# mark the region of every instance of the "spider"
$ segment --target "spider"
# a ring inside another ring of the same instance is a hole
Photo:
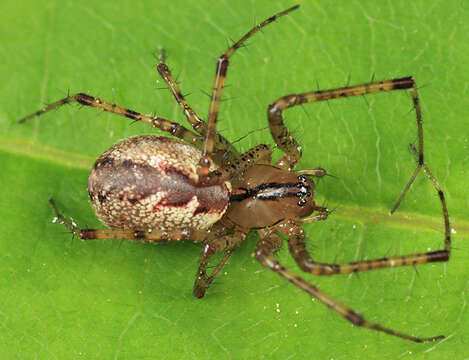
[[[253,35],[267,25],[297,9],[297,5],[274,15],[255,26],[223,53],[217,61],[207,121],[202,120],[186,101],[167,64],[163,53],[157,65],[157,70],[185,115],[193,130],[166,119],[137,112],[83,93],[68,96],[20,120],[21,123],[68,103],[76,102],[147,124],[170,134],[173,138],[151,135],[130,137],[115,144],[98,158],[89,176],[88,187],[89,198],[96,214],[109,229],[82,229],[62,215],[51,198],[50,202],[57,217],[73,234],[83,239],[131,239],[148,243],[163,243],[188,239],[203,244],[193,291],[195,297],[202,298],[237,246],[243,241],[251,230],[256,230],[260,237],[254,255],[260,263],[312,296],[353,324],[416,342],[429,342],[444,338],[444,336],[421,338],[405,334],[368,321],[362,316],[283,266],[272,254],[282,247],[282,235],[288,237],[288,249],[302,271],[318,275],[343,274],[385,268],[448,261],[451,253],[450,226],[445,197],[437,181],[424,161],[422,119],[417,87],[411,76],[327,90],[313,91],[283,96],[268,106],[267,113],[271,135],[284,154],[275,164],[271,165],[271,149],[263,143],[241,154],[223,136],[215,131],[230,58]],[[317,205],[314,200],[314,179],[328,175],[323,168],[294,170],[303,150],[283,122],[282,112],[295,105],[395,90],[409,90],[416,115],[418,135],[418,148],[411,144],[411,149],[417,159],[417,166],[391,212],[395,211],[422,168],[432,183],[441,201],[445,228],[445,246],[443,250],[338,264],[316,262],[306,249],[305,234],[301,224],[326,220],[330,214],[329,209]],[[207,273],[208,264],[213,254],[225,253],[211,273]]]

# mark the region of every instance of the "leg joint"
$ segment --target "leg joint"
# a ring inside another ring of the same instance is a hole
[[[83,105],[88,106],[92,106],[95,100],[95,98],[86,94],[82,93],[78,93],[76,98],[77,102],[78,102]]]
[[[96,237],[96,233],[95,229],[81,229],[79,233],[79,237],[82,239],[95,239]]]
[[[406,77],[392,80],[393,89],[407,89],[411,88],[416,84],[411,76],[408,77]]]
[[[436,251],[427,253],[428,262],[445,262],[449,260],[449,256],[450,256],[449,252],[446,250],[440,250]]]
[[[345,318],[353,324],[357,326],[363,326],[364,322],[365,324],[365,320],[363,317],[352,310],[348,309],[347,313],[345,314]]]

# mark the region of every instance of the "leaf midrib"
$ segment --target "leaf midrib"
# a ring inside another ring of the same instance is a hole
[[[391,216],[389,210],[381,207],[365,206],[358,206],[347,203],[329,202],[329,207],[338,209],[334,214],[334,218],[338,220],[343,220],[351,222],[357,222],[364,225],[369,224],[379,224],[386,227],[411,230],[422,233],[432,231],[441,232],[443,220],[441,215],[424,215],[413,212],[405,212],[397,213]],[[7,138],[0,135],[0,151],[11,154],[22,156],[36,160],[50,162],[60,166],[84,170],[88,171],[96,160],[91,156],[74,152],[69,152],[44,145],[30,139],[14,138]],[[469,238],[469,221],[459,220],[457,224],[453,224],[452,228],[458,233],[458,237]]]

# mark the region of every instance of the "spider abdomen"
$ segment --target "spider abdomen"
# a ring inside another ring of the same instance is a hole
[[[230,186],[228,182],[218,185],[206,187],[195,187],[198,178],[196,167],[202,155],[200,151],[190,146],[170,138],[149,135],[132,137],[117,143],[98,158],[89,176],[88,185],[89,197],[95,212],[102,222],[111,228],[118,229],[145,230],[153,229],[174,230],[187,227],[194,229],[207,229],[220,219],[228,208]]]

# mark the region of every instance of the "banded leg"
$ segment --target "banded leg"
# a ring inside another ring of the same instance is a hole
[[[217,170],[211,172],[206,176],[199,177],[199,182],[197,183],[201,186],[209,186],[222,183],[223,182],[232,179],[234,176],[239,175],[246,171],[247,169],[255,164],[261,163],[266,164],[270,163],[271,157],[271,151],[268,146],[264,144],[260,144],[249,150],[241,155],[231,163]]]
[[[197,114],[190,106],[185,99],[177,83],[173,77],[169,68],[164,62],[165,58],[163,56],[156,67],[159,74],[168,86],[168,88],[181,109],[187,120],[195,131],[201,135],[205,135],[207,131],[207,125],[205,121],[199,118]],[[216,133],[215,144],[216,151],[221,153],[223,157],[223,163],[230,163],[239,156],[238,152],[231,144],[228,140],[218,133]]]
[[[302,154],[302,149],[298,142],[294,139],[291,133],[283,122],[283,117],[282,112],[291,107],[302,104],[329,100],[344,97],[363,95],[380,92],[403,89],[412,89],[412,92],[416,94],[416,89],[414,81],[411,77],[381,81],[359,85],[327,90],[313,91],[300,94],[292,94],[284,96],[278,99],[272,104],[268,106],[268,114],[269,126],[272,136],[277,144],[286,154],[281,160],[281,164],[284,168],[293,169],[296,164],[300,159]],[[416,108],[419,133],[419,138],[421,133],[421,114],[417,98],[417,102],[413,101]],[[423,139],[419,144],[423,150]]]
[[[286,154],[281,160],[281,164],[286,168],[292,170],[301,157],[301,147],[291,134],[283,122],[282,112],[286,109],[297,105],[345,97],[349,97],[396,90],[409,90],[412,97],[413,104],[415,109],[418,134],[418,150],[415,150],[418,160],[418,164],[415,170],[391,211],[391,214],[395,212],[423,166],[439,197],[442,205],[445,227],[445,248],[446,254],[440,254],[436,256],[440,259],[434,261],[445,261],[449,258],[451,249],[450,226],[449,218],[444,195],[436,179],[431,173],[424,161],[424,146],[421,109],[416,85],[412,77],[405,77],[403,78],[393,79],[334,89],[308,92],[300,94],[292,94],[280,98],[268,107],[268,115],[270,131],[276,143]]]
[[[398,256],[338,264],[316,262],[312,258],[306,248],[304,230],[293,220],[287,220],[277,226],[277,230],[282,233],[289,236],[288,241],[290,252],[300,268],[304,271],[316,275],[324,275],[345,274],[360,271],[365,271],[384,268],[406,266],[423,264],[431,262],[441,262],[448,261],[449,255],[448,250],[441,250],[417,254]]]
[[[257,246],[255,254],[257,260],[265,267],[275,272],[280,276],[284,278],[302,290],[308,293],[341,316],[355,325],[386,333],[393,336],[399,337],[403,339],[413,341],[418,343],[436,341],[444,338],[444,336],[439,336],[427,338],[419,338],[395,331],[391,329],[383,327],[377,323],[368,322],[365,318],[319,289],[280,264],[276,258],[271,255],[275,245],[266,238],[260,240]]]
[[[197,242],[203,242],[209,235],[206,231],[198,230],[193,230],[188,228],[177,231],[163,231],[158,229],[145,231],[141,230],[130,230],[108,229],[80,229],[72,222],[66,219],[59,211],[53,199],[50,199],[49,201],[55,212],[58,222],[64,225],[69,229],[71,233],[80,238],[85,240],[102,239],[130,239],[146,243],[164,243],[186,239],[191,239]]]
[[[42,109],[35,112],[19,120],[19,123],[23,123],[35,117],[69,103],[77,102],[83,105],[93,107],[105,111],[120,115],[151,126],[159,129],[183,140],[201,150],[203,143],[201,137],[179,124],[160,117],[154,117],[141,113],[107,102],[95,97],[82,93],[78,93],[67,97],[51,104]]]
[[[287,14],[292,11],[298,9],[299,5],[297,5],[278,13],[265,20],[254,27],[232,46],[223,53],[217,60],[216,71],[212,88],[211,99],[209,109],[207,124],[207,132],[203,150],[203,157],[200,163],[199,175],[205,176],[209,173],[210,161],[210,157],[214,151],[214,145],[216,133],[216,127],[226,76],[229,63],[229,59],[235,52],[238,48],[242,47],[246,40],[267,25],[273,22],[280,17]]]
[[[440,198],[442,205],[443,216],[445,225],[445,249],[448,253],[449,258],[451,251],[451,232],[450,227],[449,216],[447,208],[446,201],[444,194],[438,182],[430,170],[425,162],[423,162],[423,167],[425,172],[432,183]],[[412,151],[417,158],[421,158],[417,150],[413,144],[409,144]],[[395,207],[396,209],[400,202],[401,198],[403,198],[406,192],[403,192]]]
[[[234,233],[217,238],[205,244],[201,252],[199,260],[199,265],[193,291],[194,296],[201,299],[210,285],[231,255],[235,247],[245,239],[246,234],[236,229]],[[224,251],[225,255],[209,276],[207,274],[207,267],[211,256],[218,252],[221,252]]]

